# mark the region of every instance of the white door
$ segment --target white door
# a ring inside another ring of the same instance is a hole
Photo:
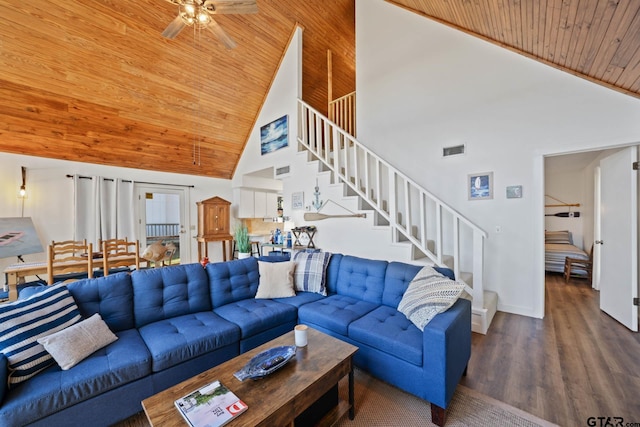
[[[190,227],[188,214],[188,195],[185,189],[153,185],[137,185],[140,217],[138,223],[141,246],[141,252],[149,245],[158,242],[164,245],[172,245],[176,247],[175,253],[170,262],[171,264],[186,263],[190,262],[190,244],[187,231]]]
[[[638,307],[633,305],[633,299],[638,297],[637,250],[637,172],[632,169],[632,163],[637,161],[637,146],[626,148],[600,161],[601,175],[601,238],[600,309],[633,331],[638,331]]]
[[[601,171],[599,166],[595,168],[594,175],[594,233],[593,256],[592,285],[593,289],[600,290],[601,253],[600,252],[602,245],[594,242],[601,242]]]

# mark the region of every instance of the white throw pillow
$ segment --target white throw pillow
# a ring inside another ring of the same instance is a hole
[[[294,285],[294,272],[296,267],[296,263],[292,261],[284,262],[270,262],[258,261],[260,278],[257,292],[255,298],[259,299],[282,298],[295,296]]]
[[[62,370],[67,370],[74,366],[96,351],[117,340],[117,336],[113,334],[101,317],[98,313],[80,322],[63,330],[38,339],[38,343],[42,344],[58,364]]]
[[[449,309],[463,293],[465,288],[464,284],[450,279],[429,266],[425,266],[416,275],[409,285],[402,298],[398,306],[398,310],[403,314],[422,331],[425,327],[436,315]]]

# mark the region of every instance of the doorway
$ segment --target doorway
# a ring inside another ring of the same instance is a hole
[[[137,196],[139,203],[138,234],[143,250],[150,245],[159,244],[172,249],[173,253],[165,263],[173,265],[183,263],[187,263],[191,261],[190,247],[187,230],[190,229],[188,210],[189,197],[186,189],[160,185],[145,185],[136,185]]]
[[[587,285],[593,288],[594,292],[600,290],[600,264],[602,247],[595,243],[601,241],[600,227],[601,199],[601,164],[627,148],[620,148],[544,157],[545,230],[569,230],[574,238],[574,244],[588,253],[593,245],[594,265],[593,282]],[[565,211],[573,211],[571,216],[564,216],[554,217],[554,210],[546,207],[548,196],[552,196],[569,204],[579,204],[579,207],[571,208],[563,207],[558,209]],[[619,189],[616,185],[613,190],[604,188],[609,195],[614,194],[613,199],[620,198]],[[610,241],[609,252],[615,252],[613,244],[621,240],[612,238],[613,233],[609,232]],[[625,270],[634,270],[636,263],[630,262],[625,262]],[[634,227],[628,225],[622,234],[629,235]],[[601,305],[602,311],[610,315],[612,311]],[[608,272],[618,271],[620,266],[613,268],[609,265]],[[603,292],[598,292],[599,301],[603,299]],[[623,168],[631,173],[631,164]],[[624,279],[624,283],[631,287],[629,280]],[[617,282],[608,277],[607,282]]]

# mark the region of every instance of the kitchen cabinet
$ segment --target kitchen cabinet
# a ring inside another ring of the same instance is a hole
[[[238,205],[238,218],[256,218],[275,217],[277,214],[277,193],[260,191],[240,188],[235,190],[234,191],[234,198]]]

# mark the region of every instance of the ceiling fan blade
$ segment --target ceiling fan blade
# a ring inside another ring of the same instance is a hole
[[[258,9],[256,0],[205,0],[204,7],[212,13],[219,14],[253,14],[258,13]]]
[[[225,46],[229,50],[234,49],[237,45],[233,39],[229,36],[215,20],[211,19],[211,21],[206,28],[216,35],[216,36]]]
[[[177,16],[166,28],[162,33],[162,36],[169,39],[174,39],[182,30],[186,25],[180,16]]]

